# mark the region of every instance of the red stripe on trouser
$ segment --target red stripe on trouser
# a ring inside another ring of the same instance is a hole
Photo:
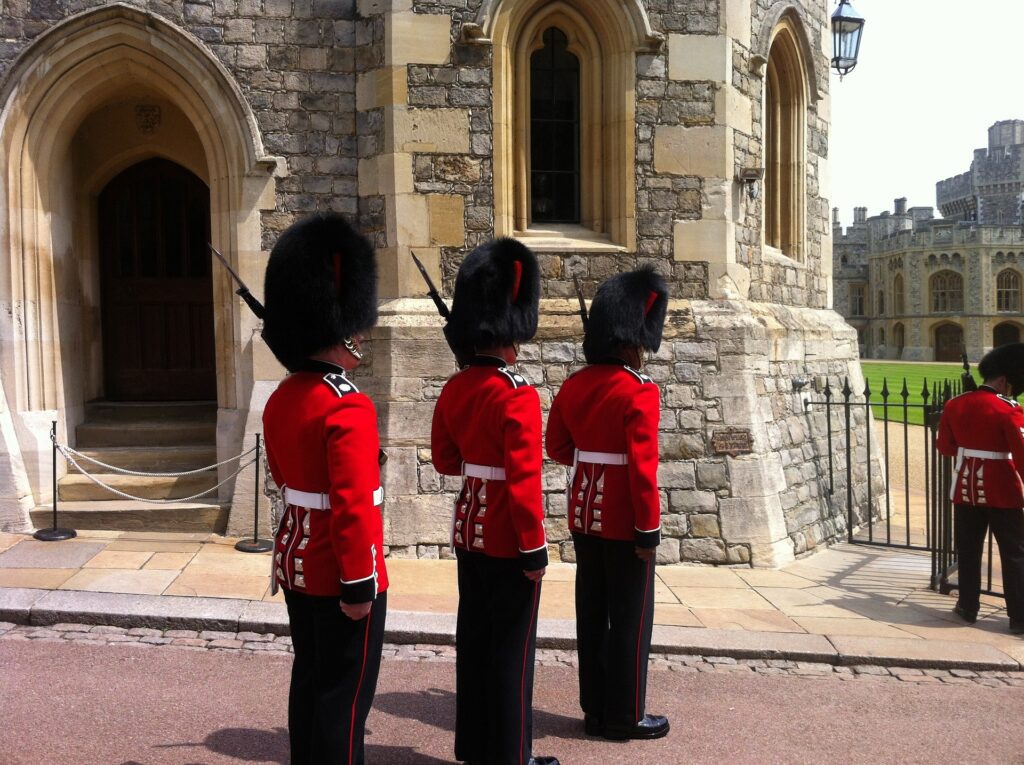
[[[520,698],[521,710],[520,722],[521,726],[520,749],[520,765],[524,765],[523,760],[523,750],[525,739],[525,720],[526,716],[525,703],[525,677],[529,652],[529,644],[534,627],[534,623],[537,613],[537,602],[539,594],[540,582],[534,582],[534,596],[531,611],[531,616],[524,645],[524,651],[523,666],[521,678],[521,694]]]
[[[366,624],[364,638],[364,647],[363,658],[358,682],[355,691],[353,699],[350,721],[350,734],[348,760],[349,765],[353,762],[354,730],[357,707],[359,697],[365,672],[366,661],[368,652],[368,643],[370,631],[370,624],[372,617],[372,606],[371,611],[365,618]]]
[[[640,722],[640,707],[641,649],[646,617],[646,605],[650,587],[652,581],[649,570],[652,562],[648,559],[645,566],[645,581],[644,596],[638,629],[636,657],[636,665],[635,686],[636,690],[635,703],[635,710],[634,717],[636,722]]]

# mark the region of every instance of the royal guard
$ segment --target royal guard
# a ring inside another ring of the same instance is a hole
[[[659,387],[641,371],[645,350],[656,351],[660,344],[669,299],[666,284],[651,268],[614,275],[599,288],[586,323],[583,349],[588,366],[567,378],[551,405],[546,436],[547,454],[572,469],[568,492],[568,524],[574,543],[577,567],[575,588],[580,699],[586,733],[614,740],[658,738],[667,734],[670,725],[665,717],[646,713],[645,702],[648,661],[653,623],[655,553],[660,541],[660,506],[657,472],[659,461],[658,432],[660,397]]]
[[[996,348],[984,356],[977,367],[984,381],[980,387],[951,399],[943,409],[936,446],[941,453],[955,458],[951,494],[954,505],[954,528],[958,561],[959,593],[954,612],[971,625],[977,620],[980,599],[982,555],[989,528],[995,537],[999,550],[1010,633],[1024,635],[1024,483],[1024,414],[1015,397],[1024,391],[1024,343],[1015,343]]]
[[[338,214],[317,214],[292,225],[280,237],[270,256],[265,279],[264,340],[289,373],[266,403],[263,422],[269,468],[286,505],[275,540],[272,576],[284,590],[294,651],[288,711],[291,763],[364,763],[364,727],[376,689],[385,626],[387,575],[383,550],[378,430],[374,405],[347,375],[362,359],[361,343],[377,318],[377,268],[372,246]]]
[[[504,238],[477,247],[463,261],[456,279],[452,309],[445,333],[451,347],[472,350],[470,363],[446,382],[434,411],[431,438],[433,464],[439,473],[464,477],[454,509],[451,536],[457,561],[459,594],[457,628],[455,757],[460,761],[481,765],[558,765],[555,757],[532,757],[532,697],[538,605],[548,559],[541,488],[541,413],[538,393],[512,365],[517,360],[518,344],[532,338],[537,329],[540,286],[538,262],[530,250],[516,240]]]

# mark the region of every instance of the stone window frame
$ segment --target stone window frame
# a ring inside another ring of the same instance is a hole
[[[949,270],[942,270],[932,275],[929,280],[931,313],[957,313],[963,311],[964,284],[962,275],[955,271]]]
[[[850,315],[856,317],[861,317],[865,315],[866,284],[862,283],[852,283],[849,288],[849,297]]]
[[[905,314],[905,285],[902,273],[897,273],[894,278],[893,283],[893,314],[899,316]]]
[[[496,236],[516,236],[527,240],[543,238],[545,248],[581,251],[632,251],[636,249],[636,54],[656,50],[662,43],[661,37],[652,32],[640,3],[609,0],[589,0],[584,10],[579,0],[512,2],[487,2],[481,9],[480,24],[465,27],[463,35],[474,41],[493,43],[494,206]],[[581,169],[587,170],[580,183],[581,226],[548,224],[532,228],[529,219],[529,58],[545,29],[555,25],[571,39],[571,51],[581,59],[580,108]]]
[[[792,11],[780,16],[771,33],[764,73],[762,124],[764,147],[765,186],[762,227],[762,243],[765,250],[799,262],[804,260],[806,241],[807,110],[810,90],[800,21]],[[772,146],[773,135],[780,137],[776,145]]]
[[[876,302],[876,315],[881,316],[885,316],[885,294],[884,289],[880,289],[877,291]]]
[[[1015,269],[1007,268],[999,272],[996,278],[996,312],[1019,312],[1021,308],[1021,276]]]

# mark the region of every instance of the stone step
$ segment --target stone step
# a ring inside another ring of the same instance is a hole
[[[217,462],[216,446],[211,445],[183,445],[146,448],[142,447],[113,447],[79,450],[88,456],[107,464],[131,470],[154,472],[172,472],[192,470],[211,465]],[[98,472],[103,469],[86,461],[80,461],[84,468],[90,472]]]
[[[171,421],[164,422],[85,422],[76,428],[76,448],[82,451],[92,448],[109,447],[146,447],[192,445],[210,445],[216,443],[216,422],[188,421]]]
[[[172,499],[191,496],[215,485],[217,482],[216,473],[207,473],[178,477],[141,477],[119,474],[107,474],[93,473],[97,479],[110,486],[129,494],[147,499]],[[119,498],[106,489],[97,485],[87,477],[73,471],[58,481],[58,493],[61,501],[73,501],[113,500]],[[211,495],[207,500],[216,500],[216,495]]]
[[[122,422],[185,421],[216,421],[217,409],[217,402],[112,402],[101,401],[85,404],[85,421],[90,422]]]
[[[162,504],[122,500],[114,501],[58,502],[58,526],[80,530],[135,531],[223,534],[227,526],[228,506],[202,502]],[[52,528],[52,506],[38,506],[31,511],[31,521],[36,528]]]

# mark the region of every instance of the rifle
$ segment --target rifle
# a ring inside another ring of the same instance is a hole
[[[210,243],[207,244],[212,252],[227,270],[233,279],[240,287],[235,291],[251,309],[258,319],[263,319],[265,314],[264,306],[253,296],[238,274],[231,266],[221,253]]]
[[[447,323],[450,319],[450,310],[441,297],[433,282],[421,261],[414,253],[410,253],[412,258],[428,288],[427,292],[434,304],[439,314]],[[456,348],[448,339],[446,333],[446,340],[455,357],[457,365],[461,368],[467,365],[471,359],[473,354],[467,352],[463,349]]]
[[[573,279],[577,296],[579,303],[579,310],[584,330],[586,331],[589,319],[588,313],[583,293],[577,276],[574,274]]]
[[[966,353],[962,353],[962,357],[963,367],[964,371],[961,376],[962,386],[963,391],[965,392],[977,390],[977,384],[970,370],[970,365]]]

